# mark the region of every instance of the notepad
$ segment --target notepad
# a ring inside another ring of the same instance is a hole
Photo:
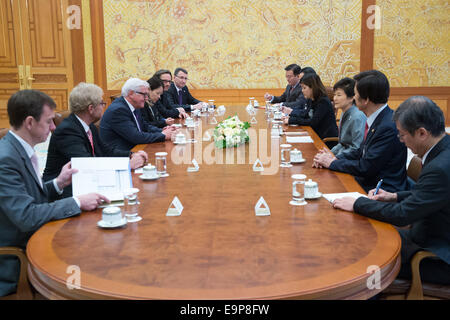
[[[334,202],[334,200],[345,197],[351,197],[356,199],[360,197],[367,197],[367,196],[358,192],[348,192],[346,193],[342,193],[324,194],[322,195],[325,199],[332,203]]]
[[[296,137],[287,136],[286,138],[286,142],[289,143],[312,143],[314,142],[310,136],[306,136]]]

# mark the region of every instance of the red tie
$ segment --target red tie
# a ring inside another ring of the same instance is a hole
[[[93,140],[92,134],[91,130],[88,130],[87,133],[88,138],[90,142],[92,149],[92,153],[94,157],[95,155]]]
[[[369,126],[368,128],[368,125],[366,121],[364,136],[364,140],[365,142],[367,135]]]

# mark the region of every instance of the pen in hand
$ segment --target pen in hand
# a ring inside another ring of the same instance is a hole
[[[373,195],[375,195],[373,196],[377,195],[378,192],[381,185],[383,181],[383,179],[380,179],[380,180],[377,185],[375,191]]]

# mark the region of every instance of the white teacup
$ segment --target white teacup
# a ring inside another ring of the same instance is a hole
[[[112,207],[107,207],[103,209],[102,214],[102,219],[104,222],[112,225],[118,223],[122,220],[122,213],[120,208],[118,207],[110,206]]]
[[[143,167],[143,177],[148,178],[158,177],[157,176],[156,167],[150,164]]]
[[[175,138],[175,142],[178,143],[186,143],[186,138],[184,134],[180,133],[179,133],[177,134],[176,134]]]
[[[299,150],[295,149],[291,150],[290,155],[291,162],[299,162],[303,160],[302,156],[302,152]]]
[[[281,111],[278,111],[274,112],[274,119],[280,120],[281,118],[282,120],[283,113]]]
[[[313,198],[317,197],[319,193],[318,188],[318,184],[310,179],[309,180],[305,182],[304,188],[305,198]]]

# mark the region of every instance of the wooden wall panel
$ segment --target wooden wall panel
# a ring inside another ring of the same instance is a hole
[[[13,20],[11,4],[9,2],[5,2],[4,5],[0,6],[0,67],[17,67],[17,64],[15,52],[15,32],[13,24]]]

